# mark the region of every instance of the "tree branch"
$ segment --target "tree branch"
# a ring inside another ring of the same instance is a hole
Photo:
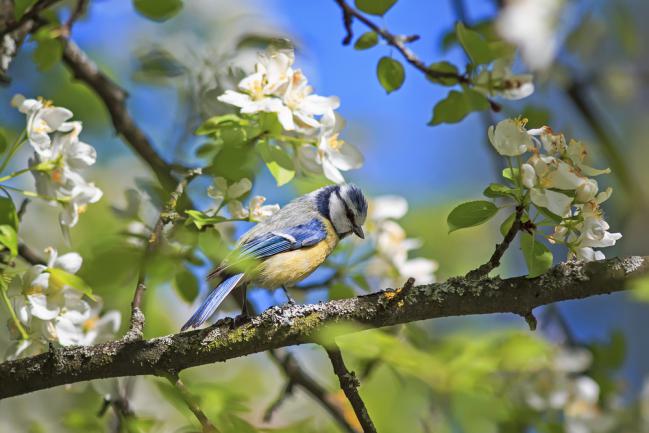
[[[146,268],[151,255],[159,245],[162,235],[162,231],[166,223],[173,223],[180,217],[176,212],[177,202],[182,196],[188,183],[195,177],[201,174],[201,169],[194,169],[189,171],[181,178],[161,212],[148,240],[146,248],[143,255],[133,299],[131,305],[131,317],[130,326],[125,338],[130,340],[142,338],[145,319],[144,315],[140,308],[144,292],[146,289],[145,279],[146,275]]]
[[[418,39],[418,37],[406,37],[392,34],[387,30],[380,27],[361,13],[352,7],[344,0],[335,0],[343,12],[343,22],[347,33],[342,44],[347,45],[351,42],[353,35],[351,26],[353,19],[357,19],[374,32],[390,45],[397,49],[408,63],[432,79],[451,78],[458,80],[458,83],[469,84],[470,80],[466,76],[450,72],[444,72],[431,69],[406,46],[406,42]]]
[[[96,65],[73,41],[63,38],[64,49],[63,54],[63,61],[70,69],[74,77],[88,85],[99,97],[104,103],[111,117],[115,129],[133,149],[151,168],[163,187],[170,190],[176,186],[177,181],[172,174],[172,166],[163,160],[156,151],[146,135],[139,127],[131,116],[126,107],[127,92],[114,82],[105,74]]]
[[[361,385],[354,373],[349,371],[345,364],[340,350],[334,342],[332,347],[325,348],[333,366],[334,373],[338,376],[341,388],[352,406],[359,422],[361,424],[364,433],[376,433],[376,429],[370,417],[363,401],[358,392],[357,388]]]
[[[287,383],[279,397],[273,402],[265,412],[264,419],[268,423],[273,413],[291,392],[295,385],[299,386],[315,399],[331,416],[338,424],[342,430],[348,433],[359,433],[346,419],[339,407],[332,403],[330,396],[326,389],[319,384],[303,370],[292,355],[288,353],[282,360],[275,350],[271,350],[269,353],[272,359],[285,373],[288,379]]]
[[[542,276],[530,279],[524,276],[507,279],[491,278],[472,280],[462,277],[451,278],[446,282],[413,287],[397,297],[394,291],[389,290],[358,297],[302,306],[292,305],[271,308],[247,322],[234,328],[232,318],[226,318],[207,328],[146,340],[120,340],[87,347],[73,347],[57,350],[56,355],[46,353],[0,364],[0,399],[60,385],[101,378],[143,375],[160,375],[164,372],[178,372],[186,368],[230,359],[287,346],[316,342],[323,327],[340,322],[354,322],[365,328],[375,328],[440,317],[497,313],[526,313],[539,306],[564,300],[577,299],[624,290],[628,279],[649,274],[649,256],[632,256],[587,263],[569,262],[556,266]]]
[[[22,27],[29,22],[34,20],[46,9],[61,1],[62,0],[40,0],[35,3],[22,15],[18,21],[7,22],[4,28],[0,32],[0,39],[6,35]]]
[[[200,407],[186,386],[181,380],[177,374],[169,374],[165,377],[177,391],[182,399],[201,424],[203,433],[219,433],[219,431],[210,421]]]
[[[519,204],[516,208],[514,220],[510,228],[505,235],[502,242],[496,245],[494,252],[490,258],[489,261],[477,268],[469,272],[465,277],[469,279],[479,279],[489,274],[494,269],[498,267],[503,256],[518,232],[523,229],[521,220],[525,208]]]

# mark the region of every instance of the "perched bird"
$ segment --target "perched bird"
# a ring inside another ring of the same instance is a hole
[[[362,227],[367,215],[367,201],[359,188],[350,184],[327,186],[295,199],[265,221],[259,223],[241,237],[236,247],[221,264],[208,275],[208,281],[218,279],[222,280],[211,292],[189,320],[183,325],[182,330],[198,327],[209,318],[228,295],[236,288],[243,290],[243,303],[245,315],[245,289],[248,284],[262,288],[271,289],[282,288],[290,299],[286,287],[292,286],[306,277],[318,268],[333,251],[339,240],[352,233],[364,239]]]

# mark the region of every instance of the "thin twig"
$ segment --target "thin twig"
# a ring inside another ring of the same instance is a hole
[[[343,15],[343,20],[345,27],[347,33],[342,43],[346,45],[350,43],[353,36],[351,25],[353,19],[357,19],[377,34],[390,45],[396,48],[408,63],[429,77],[435,79],[450,78],[455,79],[460,83],[469,84],[470,80],[467,76],[455,73],[438,71],[431,69],[406,46],[407,42],[418,39],[413,36],[405,37],[398,35],[394,35],[387,30],[380,27],[361,13],[352,7],[344,0],[334,0],[341,8]]]
[[[589,101],[586,86],[579,81],[575,80],[566,88],[566,93],[597,138],[597,140],[605,156],[611,165],[612,171],[617,178],[621,186],[628,195],[630,200],[639,205],[646,210],[649,208],[647,198],[642,189],[637,187],[643,183],[637,181],[626,165],[623,157],[615,144],[616,140],[611,135],[593,107],[592,101]]]
[[[332,401],[326,389],[319,384],[309,375],[300,366],[290,353],[282,358],[276,350],[270,350],[268,353],[277,366],[283,370],[288,380],[288,384],[284,388],[286,391],[289,383],[299,386],[314,398],[331,416],[336,421],[343,431],[350,433],[359,433],[346,419],[344,414],[340,407],[332,403]],[[290,391],[281,395],[266,411],[264,418],[265,421],[269,421],[273,413],[283,402],[290,395]]]
[[[47,262],[35,251],[30,247],[23,242],[19,242],[18,249],[19,256],[27,262],[32,265],[43,265]]]
[[[69,38],[71,33],[72,28],[74,24],[85,12],[87,8],[89,0],[77,0],[76,6],[71,13],[68,19],[62,27],[62,35],[67,38]]]
[[[353,372],[348,371],[339,348],[334,342],[332,347],[327,347],[326,350],[333,367],[334,373],[338,376],[341,388],[352,406],[364,433],[376,433],[376,429],[371,419],[357,388],[361,385]]]
[[[500,261],[516,235],[522,228],[522,217],[524,208],[521,204],[516,207],[515,217],[512,225],[505,235],[502,242],[496,245],[494,252],[488,262],[469,272],[465,277],[469,279],[479,279],[489,274],[494,269],[500,265]]]
[[[177,374],[166,374],[166,378],[178,392],[180,396],[190,410],[201,424],[203,433],[219,433],[219,430],[212,424],[200,407],[198,403]]]
[[[18,21],[14,21],[8,22],[4,28],[0,32],[0,39],[6,35],[20,28],[29,22],[34,20],[46,9],[61,1],[62,0],[40,0],[33,4],[21,17]]]
[[[160,242],[165,224],[175,222],[179,216],[176,211],[177,203],[182,196],[188,183],[195,177],[201,174],[201,169],[194,169],[189,171],[181,179],[160,213],[157,221],[148,239],[147,245],[142,257],[138,278],[131,306],[131,320],[129,329],[124,338],[130,340],[142,338],[145,319],[144,315],[141,309],[141,305],[146,286],[145,280],[146,274],[146,269],[152,254],[157,248]]]

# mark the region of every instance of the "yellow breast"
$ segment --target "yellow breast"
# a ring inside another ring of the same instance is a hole
[[[327,235],[324,240],[313,246],[286,252],[272,256],[262,262],[258,270],[258,273],[253,282],[254,286],[272,289],[282,286],[291,286],[305,278],[321,265],[333,250],[337,244],[338,238],[331,224],[327,221],[323,221],[326,227]]]

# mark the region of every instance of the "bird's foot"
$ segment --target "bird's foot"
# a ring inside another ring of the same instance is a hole
[[[295,305],[296,303],[295,299],[291,297],[286,287],[283,286],[281,287],[287,299],[288,304],[291,306]]]

